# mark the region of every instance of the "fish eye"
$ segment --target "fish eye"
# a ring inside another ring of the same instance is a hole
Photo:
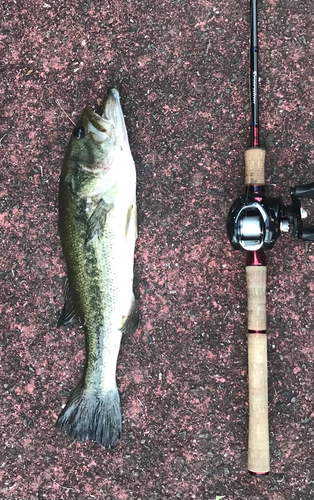
[[[73,131],[73,135],[78,139],[84,138],[85,134],[85,130],[83,126],[78,126],[80,127],[76,127]]]

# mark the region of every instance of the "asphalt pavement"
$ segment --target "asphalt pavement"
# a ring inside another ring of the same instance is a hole
[[[1,65],[0,178],[1,263],[0,424],[0,499],[14,500],[94,499],[99,500],[218,500],[308,500],[314,498],[314,395],[314,346],[313,323],[314,295],[314,247],[285,235],[267,255],[268,271],[267,298],[271,472],[266,478],[254,478],[246,471],[248,419],[245,253],[233,251],[227,239],[225,225],[230,203],[242,192],[244,180],[244,153],[249,139],[249,0],[174,0],[167,2],[143,0],[45,0],[3,1],[0,40]],[[124,337],[119,357],[117,376],[123,412],[123,436],[115,450],[106,450],[93,443],[74,443],[54,425],[84,366],[84,339],[82,327],[55,328],[62,307],[65,270],[57,228],[58,183],[65,149],[75,122],[85,105],[98,107],[112,85],[119,90],[137,171],[138,235],[135,258],[135,291],[142,319],[136,333]],[[287,204],[291,186],[314,181],[314,37],[314,5],[311,0],[260,0],[259,7],[261,140],[266,149],[266,180],[269,194],[282,196]],[[314,223],[313,203],[308,200],[309,225]]]

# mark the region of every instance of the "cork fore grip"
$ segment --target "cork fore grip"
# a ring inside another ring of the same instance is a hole
[[[265,150],[258,147],[253,147],[255,148],[250,148],[245,151],[245,185],[265,185]]]
[[[248,449],[248,470],[257,473],[264,473],[268,472],[270,467],[269,460],[269,440],[268,417],[268,385],[267,362],[267,338],[266,334],[252,334],[248,333],[248,363],[249,385],[249,426]]]
[[[248,303],[248,330],[266,331],[266,266],[246,266],[247,287]]]

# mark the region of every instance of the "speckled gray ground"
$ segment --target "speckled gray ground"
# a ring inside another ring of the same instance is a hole
[[[0,497],[4,499],[99,499],[110,500],[215,499],[217,494],[231,500],[305,500],[314,498],[313,421],[314,340],[313,336],[314,248],[284,236],[268,256],[268,298],[271,472],[267,478],[253,478],[246,473],[247,407],[245,254],[232,252],[225,234],[225,219],[232,200],[241,192],[244,177],[243,156],[249,135],[248,80],[248,0],[175,0],[163,3],[145,0],[79,1],[2,1],[1,54],[1,254],[1,428]],[[62,285],[65,271],[57,230],[57,197],[59,173],[72,124],[60,107],[75,121],[85,104],[96,105],[112,84],[119,88],[138,174],[139,235],[136,251],[135,290],[141,313],[141,326],[134,335],[125,337],[119,357],[118,380],[123,410],[123,437],[115,451],[107,451],[92,443],[75,444],[54,427],[62,405],[79,378],[84,359],[84,340],[81,328],[56,329],[56,320],[62,306]],[[314,147],[313,44],[314,7],[311,0],[262,0],[260,6],[261,125],[263,141],[267,150],[267,181],[271,194],[283,193],[287,203],[290,185],[314,181],[313,156]]]

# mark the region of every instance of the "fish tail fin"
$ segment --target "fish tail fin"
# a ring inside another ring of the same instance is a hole
[[[70,397],[65,407],[58,418],[56,426],[66,431],[69,436],[76,440],[80,441],[93,440],[107,448],[114,448],[121,435],[122,421],[121,414],[120,399],[117,387],[97,392],[94,388],[85,388],[80,384],[74,391]]]

